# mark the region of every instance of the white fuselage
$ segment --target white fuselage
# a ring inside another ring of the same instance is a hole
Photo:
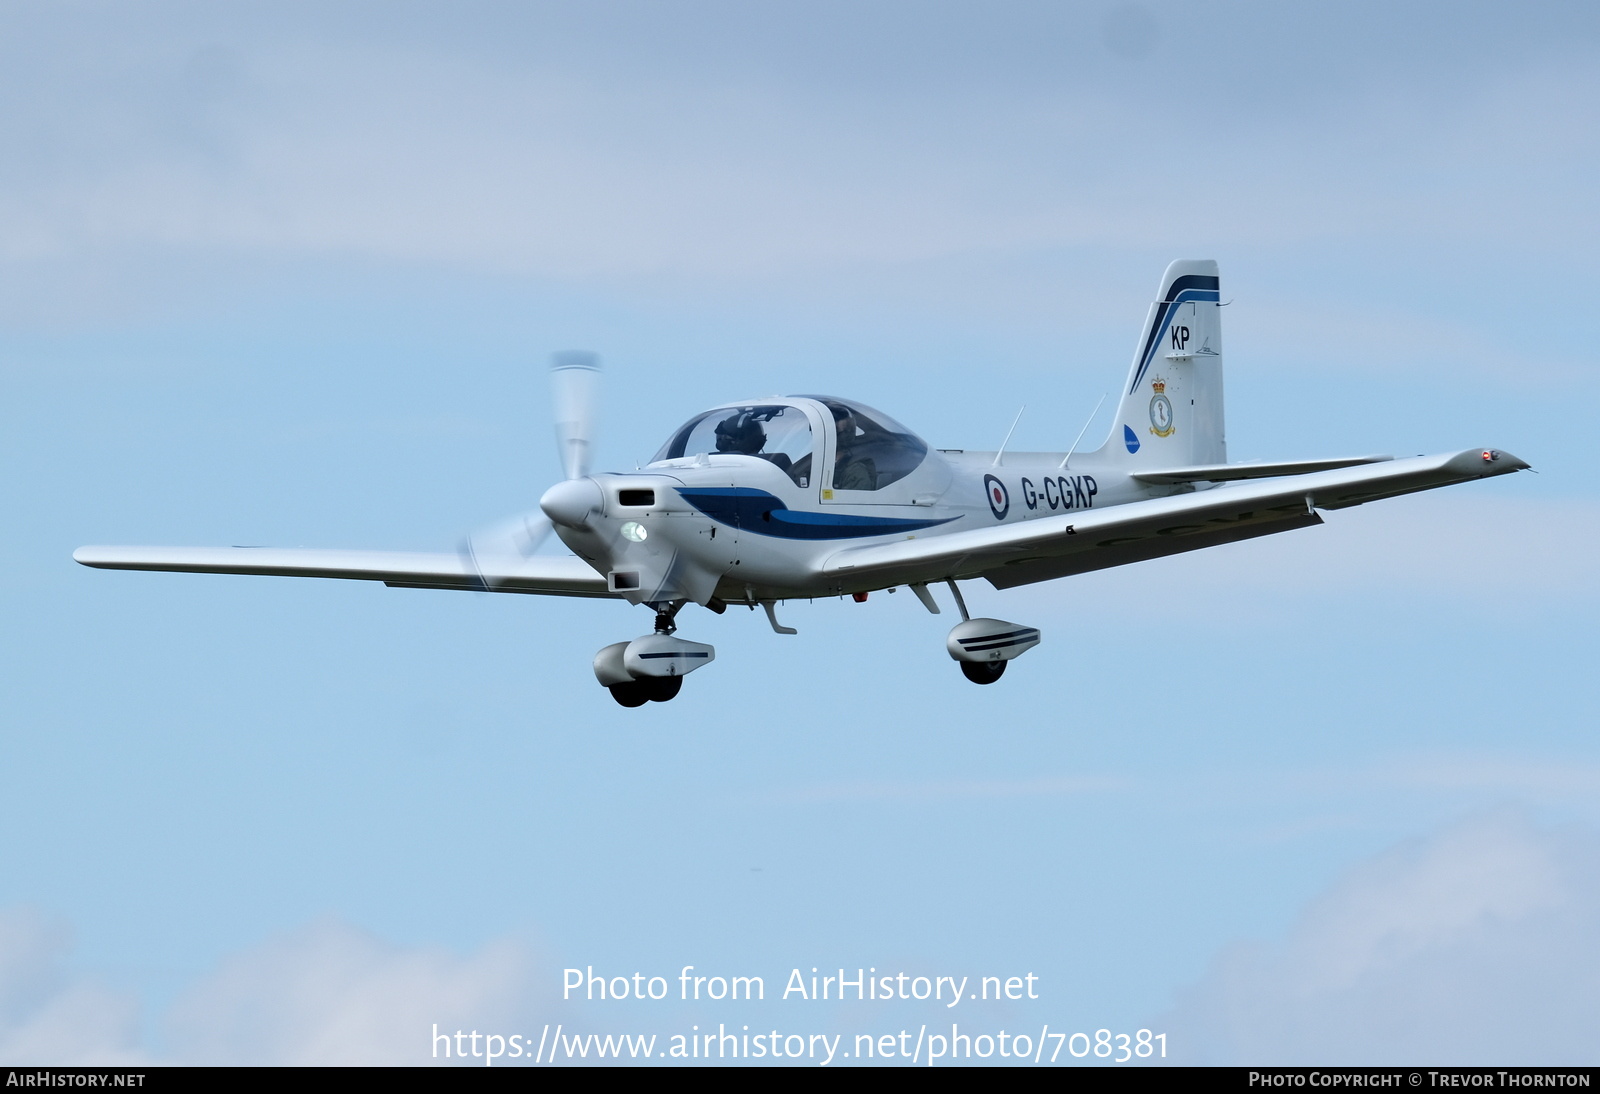
[[[825,562],[842,549],[968,531],[1165,496],[1191,488],[1142,484],[1093,453],[1005,453],[927,449],[914,469],[878,491],[835,489],[827,474],[798,476],[762,455],[699,453],[660,460],[635,473],[598,475],[557,485],[541,503],[564,543],[608,578],[609,588],[636,603],[693,602],[753,602],[854,593],[882,587],[882,581],[825,574]],[[813,425],[812,467],[836,467],[836,438],[822,406],[812,399],[765,400],[806,411]]]

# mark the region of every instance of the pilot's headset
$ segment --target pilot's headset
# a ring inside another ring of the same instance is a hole
[[[738,412],[721,421],[715,429],[717,452],[722,453],[755,455],[760,452],[766,441],[766,434],[760,423],[747,412]]]

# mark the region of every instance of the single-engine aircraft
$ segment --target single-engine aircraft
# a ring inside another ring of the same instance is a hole
[[[686,675],[714,660],[713,646],[676,637],[677,616],[691,602],[721,615],[730,604],[762,609],[775,632],[794,634],[777,620],[776,605],[789,599],[852,596],[860,602],[871,592],[905,586],[934,614],[941,612],[929,586],[945,583],[963,620],[949,632],[945,648],[970,681],[988,685],[1041,639],[1039,629],[996,618],[970,618],[957,582],[979,578],[1005,589],[1320,524],[1320,512],[1525,469],[1526,462],[1493,447],[1400,459],[1378,456],[1231,464],[1226,459],[1218,266],[1213,260],[1178,260],[1167,268],[1142,330],[1108,438],[1094,451],[1030,452],[935,450],[897,420],[859,402],[821,394],[736,401],[699,413],[671,434],[649,465],[632,472],[590,474],[597,366],[592,354],[557,354],[552,367],[558,442],[566,477],[544,493],[535,512],[469,538],[455,555],[269,548],[82,547],[75,560],[98,568],[376,580],[391,586],[621,599],[654,612],[652,633],[602,648],[592,662],[597,680],[626,708],[675,698]],[[573,555],[535,553],[552,528]]]

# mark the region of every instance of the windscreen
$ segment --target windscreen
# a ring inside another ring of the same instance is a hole
[[[676,432],[651,462],[656,462],[703,454],[747,455],[767,460],[782,470],[800,487],[809,486],[813,441],[810,421],[804,412],[796,407],[777,405],[751,405],[708,412],[692,420]]]

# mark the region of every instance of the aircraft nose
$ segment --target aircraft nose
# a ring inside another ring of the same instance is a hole
[[[576,528],[584,527],[592,514],[600,509],[603,503],[603,497],[597,484],[591,478],[568,479],[558,483],[545,492],[539,503],[541,510],[555,523]]]

